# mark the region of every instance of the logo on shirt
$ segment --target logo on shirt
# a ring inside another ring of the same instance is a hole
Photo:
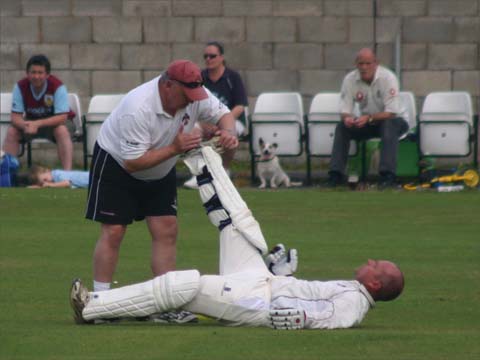
[[[365,96],[364,95],[361,91],[359,91],[357,92],[355,97],[357,102],[362,102]]]
[[[134,147],[139,145],[139,143],[134,141],[126,140],[126,143],[129,145],[134,146]]]
[[[396,90],[393,88],[392,87],[389,91],[390,95],[393,96],[396,94]]]
[[[47,107],[52,107],[53,105],[54,100],[53,99],[53,95],[45,95],[44,98],[44,102]]]
[[[224,293],[227,292],[231,292],[232,288],[231,290],[231,286],[230,288],[226,282],[223,285],[222,291],[221,292],[221,296],[224,296]]]
[[[190,120],[190,117],[188,113],[185,113],[185,114],[182,119],[182,122],[183,126],[187,126]]]

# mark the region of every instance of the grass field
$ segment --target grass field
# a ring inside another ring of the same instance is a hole
[[[68,292],[71,280],[79,275],[91,286],[91,257],[99,226],[83,219],[85,190],[48,189],[44,190],[0,189],[0,359],[56,359],[60,360],[89,359],[286,359],[480,359],[480,192],[434,193],[321,191],[317,189],[272,191],[242,190],[242,194],[259,221],[269,244],[280,242],[299,249],[300,261],[297,277],[312,279],[352,278],[353,269],[368,258],[386,258],[397,262],[406,274],[405,294],[392,303],[378,303],[359,328],[345,330],[281,332],[263,328],[224,328],[211,321],[185,326],[161,325],[131,322],[111,325],[87,326],[74,325],[68,302]],[[196,268],[205,273],[217,272],[217,232],[206,219],[196,192],[179,190],[179,211],[178,268]],[[137,223],[130,228],[123,245],[115,280],[121,285],[150,278],[149,259],[150,240],[144,223]]]

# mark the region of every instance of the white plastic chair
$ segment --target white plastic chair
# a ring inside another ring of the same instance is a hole
[[[427,95],[425,99],[419,119],[419,131],[420,151],[422,156],[451,157],[461,157],[468,156],[472,150],[471,146],[473,129],[473,113],[471,97],[468,92],[434,92]]]
[[[278,144],[277,151],[277,156],[300,156],[303,152],[303,119],[304,115],[302,97],[298,92],[269,92],[260,94],[256,102],[251,118],[249,135],[251,163],[251,180],[254,181],[255,175],[255,157],[260,154],[259,139],[261,138],[266,142]]]
[[[73,132],[74,137],[81,137],[83,134],[83,124],[82,122],[83,116],[81,107],[79,97],[76,93],[69,93],[68,96],[68,100],[70,109],[75,113],[75,116],[72,120],[72,121],[74,125],[74,134]]]
[[[340,106],[340,93],[317,93],[312,100],[306,120],[307,134],[306,138],[307,162],[307,178],[310,183],[311,180],[311,157],[331,157],[332,153],[336,125],[341,121]],[[357,154],[358,150],[357,142],[352,140],[350,144],[349,153],[350,156]]]
[[[125,94],[103,94],[101,95],[96,95],[92,97],[89,103],[88,110],[84,117],[85,131],[85,138],[84,161],[86,165],[88,162],[88,158],[92,156],[95,143],[102,124],[112,111],[119,103],[121,101]]]
[[[312,101],[307,118],[308,130],[308,152],[311,156],[326,157],[330,157],[332,153],[335,130],[337,124],[341,121],[341,117],[339,105],[340,101],[340,93],[320,93],[315,95]],[[357,144],[353,140],[350,145],[349,155],[355,155],[357,152]]]
[[[3,149],[3,146],[7,131],[8,127],[10,126],[11,120],[11,116],[12,94],[10,93],[0,93],[0,149]]]
[[[303,150],[302,142],[303,124],[303,102],[300,94],[295,92],[279,92],[277,93],[263,93],[259,95],[251,119],[251,135],[250,137],[254,154],[259,155],[260,151],[258,143],[260,136],[265,142],[278,143],[277,155],[282,156],[297,156],[302,154]]]
[[[401,139],[405,138],[408,134],[416,131],[417,125],[417,111],[415,97],[413,93],[408,91],[401,91],[399,94],[404,106],[406,109],[408,118],[406,119],[408,123],[408,130],[399,138]]]

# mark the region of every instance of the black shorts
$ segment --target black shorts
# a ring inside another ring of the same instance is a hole
[[[163,178],[159,180],[145,181],[134,178],[120,166],[112,156],[95,144],[94,152],[91,164],[87,204],[86,218],[108,224],[119,224],[126,225],[136,221],[142,220],[147,216],[177,216],[177,204],[176,173],[174,168]]]

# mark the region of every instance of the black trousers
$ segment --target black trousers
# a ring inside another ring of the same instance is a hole
[[[348,157],[350,142],[352,140],[366,140],[372,138],[381,138],[382,143],[379,170],[380,174],[388,172],[394,174],[396,173],[397,157],[399,138],[408,128],[407,122],[402,118],[398,117],[367,125],[362,128],[347,128],[342,121],[336,127],[331,161],[330,164],[330,171],[345,174]]]

